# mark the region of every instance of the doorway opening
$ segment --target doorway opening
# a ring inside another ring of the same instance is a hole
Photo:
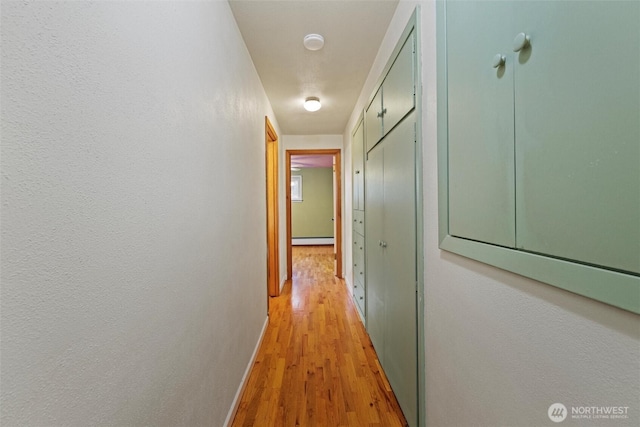
[[[332,226],[333,230],[334,275],[342,279],[342,217],[341,194],[341,149],[309,149],[307,150],[286,150],[286,182],[290,184],[286,186],[286,211],[287,243],[287,276],[290,280],[293,276],[292,265],[292,244],[294,236],[292,226],[292,203],[297,203],[304,200],[303,186],[305,181],[303,174],[298,171],[292,172],[292,166],[298,169],[303,169],[306,164],[318,164],[330,167],[333,195],[332,210],[330,220],[327,213],[324,214],[324,227]],[[316,238],[307,243],[318,244],[327,244],[327,241],[322,239],[323,236],[306,236]],[[296,242],[304,244],[304,238]],[[292,182],[292,176],[296,177]]]

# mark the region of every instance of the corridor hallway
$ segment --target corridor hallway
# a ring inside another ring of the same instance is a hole
[[[280,297],[272,298],[270,321],[232,426],[282,427],[305,426],[332,427],[378,426],[382,427],[405,426],[406,422],[395,398],[382,372],[376,355],[343,281],[333,276],[333,246],[293,246],[293,282],[287,281]]]

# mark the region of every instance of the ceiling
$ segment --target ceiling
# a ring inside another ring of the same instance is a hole
[[[229,0],[235,18],[274,111],[281,133],[288,135],[315,135],[343,133],[397,5],[398,0],[287,0],[283,1],[265,0]],[[303,45],[303,37],[311,33],[321,34],[325,40],[324,48],[317,51],[307,51]],[[303,100],[310,96],[318,96],[322,104],[321,110],[312,113],[303,109]]]
[[[330,154],[328,155],[291,155],[291,167],[300,168],[328,168],[333,167],[333,160],[334,156]]]

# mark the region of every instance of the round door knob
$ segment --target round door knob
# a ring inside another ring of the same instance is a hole
[[[355,174],[359,174],[360,172],[361,171],[357,170],[356,169]]]
[[[514,52],[518,52],[530,45],[530,36],[524,33],[519,33],[515,38],[513,44],[513,50]]]
[[[506,60],[506,58],[504,55],[500,54],[496,54],[493,59],[492,64],[493,68],[498,68],[504,65]]]
[[[384,249],[385,248],[387,247],[387,243],[383,241],[381,245]]]

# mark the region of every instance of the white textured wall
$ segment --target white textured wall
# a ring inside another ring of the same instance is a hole
[[[547,409],[552,403],[561,402],[568,406],[629,406],[629,420],[567,420],[561,425],[586,425],[637,426],[640,422],[640,316],[438,249],[435,27],[435,3],[401,1],[358,104],[345,131],[345,141],[406,23],[416,3],[421,3],[423,110],[424,187],[426,334],[426,394],[427,426],[533,426],[556,425],[547,418]],[[350,176],[349,163],[345,175]]]
[[[273,115],[227,2],[2,2],[1,283],[1,425],[6,426],[177,426],[222,426],[266,319],[266,270],[264,156],[264,115]]]

